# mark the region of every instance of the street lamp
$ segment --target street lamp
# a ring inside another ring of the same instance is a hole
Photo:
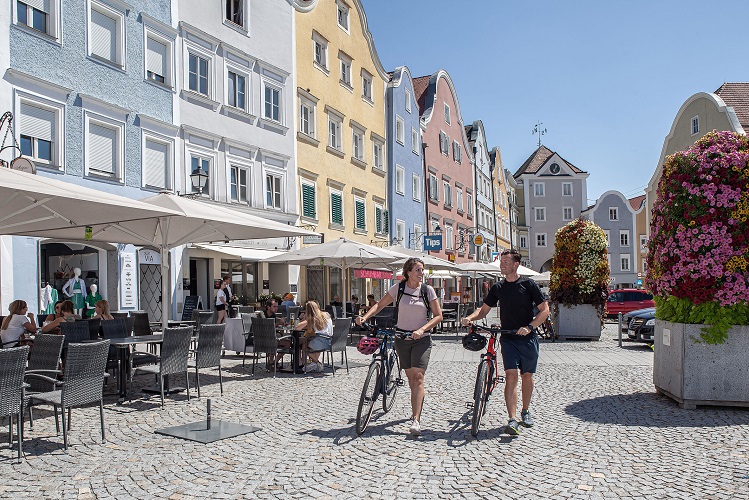
[[[198,190],[198,195],[201,196],[202,195],[202,191],[206,184],[208,179],[208,174],[204,171],[200,165],[189,175],[193,188]]]

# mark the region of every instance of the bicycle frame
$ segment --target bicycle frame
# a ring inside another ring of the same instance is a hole
[[[471,330],[472,333],[476,333],[477,328],[489,332],[487,350],[481,357],[481,363],[486,362],[490,363],[489,372],[492,376],[492,382],[488,389],[488,395],[491,395],[493,391],[500,382],[504,383],[504,376],[500,375],[500,372],[498,364],[498,358],[496,349],[497,337],[502,331],[495,328],[488,328],[477,325],[472,325]]]

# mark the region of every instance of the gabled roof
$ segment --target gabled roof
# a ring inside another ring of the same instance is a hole
[[[640,209],[642,205],[646,198],[646,195],[642,195],[635,197],[628,200],[630,204],[631,207],[636,211]]]
[[[714,93],[720,97],[727,105],[733,108],[738,118],[741,125],[746,128],[749,126],[749,83],[745,82],[728,82],[721,85]]]
[[[419,108],[420,114],[424,112],[425,106],[425,96],[426,90],[428,86],[431,75],[427,75],[425,76],[417,77],[413,79],[413,82],[415,97]]]
[[[514,175],[515,178],[525,173],[533,174],[537,173],[550,157],[556,153],[550,150],[543,145],[541,145],[524,163],[516,172]],[[586,173],[579,169],[559,155],[575,173]]]

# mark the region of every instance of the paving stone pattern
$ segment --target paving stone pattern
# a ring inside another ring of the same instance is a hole
[[[544,342],[532,409],[537,425],[514,439],[502,432],[507,419],[501,390],[494,392],[478,440],[471,438],[466,403],[471,397],[479,354],[464,351],[453,335],[437,335],[427,379],[427,393],[420,439],[406,435],[410,410],[407,387],[403,387],[390,414],[377,410],[364,436],[356,437],[353,421],[368,360],[349,347],[350,373],[269,376],[263,367],[254,377],[231,352],[224,360],[224,396],[220,397],[216,372],[201,376],[203,399],[187,401],[184,395],[168,397],[166,407],[137,393],[133,400],[118,407],[115,396],[108,396],[105,411],[107,442],[99,443],[98,408],[75,410],[69,451],[62,452],[62,438],[56,436],[51,411],[36,410],[35,428],[27,432],[25,444],[27,459],[18,465],[6,444],[0,448],[0,498],[340,498],[674,498],[749,499],[749,410],[710,408],[683,411],[673,402],[655,394],[652,379],[652,351],[646,346],[627,342],[622,350],[617,346],[615,325],[607,325],[601,342]],[[156,435],[153,430],[203,419],[207,395],[213,399],[213,417],[262,427],[259,432],[207,445]],[[151,377],[139,377],[135,386],[153,383]],[[0,442],[7,442],[6,427],[0,429]]]

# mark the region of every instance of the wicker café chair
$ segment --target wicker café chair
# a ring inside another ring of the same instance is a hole
[[[219,376],[220,390],[221,395],[223,395],[223,390],[221,366],[221,354],[223,343],[224,330],[227,324],[206,324],[202,325],[197,344],[197,349],[193,351],[195,358],[188,360],[188,366],[195,368],[196,382],[198,397],[200,398],[200,391],[199,370],[203,368],[212,368],[217,367]]]
[[[160,390],[161,402],[162,408],[164,405],[164,376],[180,373],[184,374],[186,378],[187,392],[187,399],[190,399],[189,391],[188,360],[189,348],[192,337],[193,328],[189,327],[167,328],[163,334],[163,340],[160,353],[160,359],[158,364],[135,367],[131,373],[134,375],[139,372],[151,373],[158,377]]]
[[[103,388],[106,375],[105,371],[109,346],[109,339],[97,342],[75,343],[69,343],[62,382],[39,374],[26,374],[27,379],[32,378],[45,379],[58,385],[62,389],[31,395],[31,402],[36,405],[41,404],[53,405],[56,424],[59,433],[58,406],[62,412],[62,421],[64,448],[68,449],[68,434],[71,424],[72,408],[85,406],[94,403],[99,402],[102,443],[105,439],[103,401]],[[65,410],[68,412],[66,426]]]
[[[13,348],[0,349],[0,417],[9,416],[9,442],[12,446],[13,433],[12,429],[14,416],[16,421],[18,444],[18,461],[20,462],[23,451],[22,450],[23,431],[22,420],[24,393],[24,371],[29,352],[28,346]]]
[[[292,348],[283,348],[279,347],[279,339],[276,335],[275,324],[275,319],[269,318],[267,319],[256,319],[252,321],[253,341],[253,347],[256,355],[253,359],[252,372],[254,376],[255,368],[259,353],[264,353],[270,356],[271,361],[275,361],[275,357],[277,353],[292,354]],[[273,376],[276,377],[276,363],[273,362]],[[286,336],[281,338],[291,338],[291,336]]]
[[[348,374],[349,371],[346,348],[348,338],[351,325],[351,320],[348,318],[339,318],[334,320],[333,333],[331,341],[331,346],[329,349],[321,350],[309,350],[308,353],[322,353],[322,360],[324,365],[325,359],[325,354],[328,353],[330,358],[331,367],[334,375],[335,375],[335,367],[333,359],[333,354],[336,352],[342,352],[342,363],[345,358],[345,365]]]
[[[64,338],[62,335],[50,334],[39,334],[35,336],[34,347],[31,352],[25,374],[39,373],[51,378],[55,378],[62,373],[59,369],[61,355]],[[28,411],[29,421],[31,427],[33,428],[33,423],[32,406],[29,401],[31,395],[35,393],[49,392],[55,389],[55,383],[31,377],[25,381],[29,384],[26,392],[25,405]]]

